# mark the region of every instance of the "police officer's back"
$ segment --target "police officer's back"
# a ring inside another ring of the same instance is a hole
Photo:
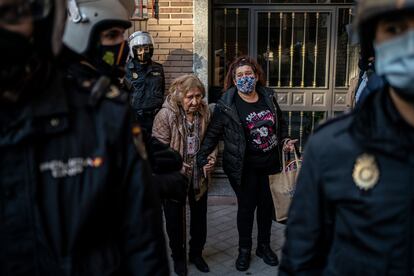
[[[283,248],[279,275],[414,275],[414,190],[413,186],[414,170],[414,50],[414,1],[372,0],[360,0],[358,10],[358,24],[363,57],[375,55],[376,63],[376,73],[385,80],[385,86],[374,92],[352,113],[324,125],[311,137],[305,150],[303,166],[297,182],[297,189],[290,209],[286,233],[286,242]]]
[[[53,18],[48,11],[64,13],[65,7],[58,7],[64,1],[55,1],[55,6],[49,7],[45,1],[16,1],[0,0],[0,8],[3,3],[23,6],[15,6],[13,11],[25,11],[21,16],[31,15],[30,10],[25,10],[27,2],[33,3],[36,11],[45,3],[41,14],[45,19],[34,26],[34,34],[28,45],[36,54],[37,62],[49,64],[48,70],[35,71],[37,77],[31,86],[19,89],[29,76],[24,75],[16,85],[15,97],[9,97],[10,89],[4,93],[1,110],[0,155],[0,195],[1,199],[0,248],[0,275],[164,275],[169,272],[165,262],[165,246],[163,238],[159,204],[152,190],[144,153],[139,155],[133,143],[133,135],[125,100],[117,93],[110,90],[96,90],[100,97],[92,97],[86,85],[80,89],[76,81],[64,79],[49,57],[51,53],[39,54],[40,50],[31,41],[36,41],[36,34],[47,35],[47,29],[35,29],[40,26],[53,26]],[[84,3],[92,6],[98,2],[112,6],[127,19],[125,8],[116,1],[86,1],[72,2],[79,9],[85,22],[93,22],[93,15],[82,9]],[[90,78],[90,88],[96,87]],[[58,29],[53,37],[63,32]],[[45,40],[50,43],[52,34]],[[0,38],[6,37],[2,30]]]
[[[130,51],[131,58],[126,67],[127,71],[125,79],[126,85],[131,94],[131,105],[134,111],[137,122],[150,134],[152,130],[153,121],[157,112],[161,109],[164,100],[165,80],[164,73],[162,65],[156,62],[151,59],[154,51],[154,43],[152,38],[148,32],[139,31],[134,33],[129,37]]]

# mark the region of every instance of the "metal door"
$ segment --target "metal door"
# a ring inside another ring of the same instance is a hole
[[[255,57],[266,73],[268,86],[274,89],[277,94],[278,101],[285,114],[291,136],[299,139],[300,150],[302,150],[307,137],[312,133],[317,124],[324,120],[344,111],[349,107],[348,89],[350,81],[357,73],[358,51],[357,46],[353,46],[348,36],[346,28],[352,21],[352,5],[262,5],[237,8],[230,8],[215,9],[214,14],[215,20],[220,21],[217,25],[223,27],[214,29],[213,46],[214,50],[213,61],[214,66],[213,79],[213,85],[221,86],[227,67],[234,57],[245,54]]]

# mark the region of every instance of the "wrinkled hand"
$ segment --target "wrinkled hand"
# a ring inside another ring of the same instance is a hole
[[[184,175],[189,176],[191,175],[191,171],[192,167],[190,164],[183,162],[183,167],[182,165],[181,173]]]
[[[203,165],[203,169],[204,177],[208,177],[206,176],[214,171],[215,160],[211,158],[207,161],[209,162],[204,166]]]
[[[297,143],[298,139],[287,139],[284,143],[283,147],[283,151],[286,152],[290,152],[294,151],[295,147],[294,148],[296,141]]]

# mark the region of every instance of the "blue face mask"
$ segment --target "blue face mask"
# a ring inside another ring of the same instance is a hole
[[[253,76],[244,76],[236,79],[236,84],[238,91],[245,94],[249,94],[253,92],[255,88],[256,84],[256,78]]]
[[[375,69],[377,74],[384,77],[391,87],[393,87],[398,94],[407,101],[414,102],[414,31],[410,31],[389,41],[374,45],[375,51]]]

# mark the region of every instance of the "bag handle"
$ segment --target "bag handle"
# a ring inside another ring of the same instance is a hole
[[[299,168],[299,160],[298,155],[296,149],[296,147],[294,147],[294,151],[293,149],[295,159],[296,167],[297,168]]]
[[[283,148],[282,150],[282,171],[285,172],[286,170],[286,159],[287,153],[283,151]],[[296,168],[299,168],[299,159],[298,154],[295,146],[293,150],[294,156],[294,161],[296,164]]]
[[[286,170],[286,152],[283,151],[283,148],[282,151],[282,172],[285,172]]]

